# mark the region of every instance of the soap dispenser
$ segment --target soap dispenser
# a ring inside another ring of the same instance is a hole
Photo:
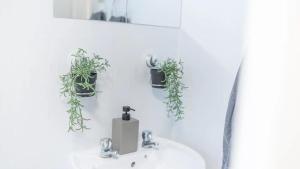
[[[131,118],[130,114],[129,113],[132,109],[132,111],[136,111],[129,106],[123,106],[123,111],[122,118],[114,118],[112,121],[112,146],[113,150],[118,151],[119,155],[126,154],[136,152],[138,147],[138,140],[139,126],[139,122],[137,119]]]

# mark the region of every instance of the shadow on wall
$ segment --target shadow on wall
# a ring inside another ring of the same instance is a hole
[[[179,56],[183,58],[185,75],[184,80],[186,84],[189,88],[185,91],[184,99],[185,103],[185,119],[174,126],[172,133],[174,139],[187,145],[195,149],[202,154],[206,162],[207,169],[221,169],[222,162],[223,140],[223,136],[226,112],[230,94],[238,68],[243,56],[243,45],[244,37],[243,32],[245,20],[245,4],[246,0],[240,1],[236,1],[232,0],[224,2],[217,0],[213,0],[213,2],[201,1],[192,0],[192,1],[183,0],[183,15],[182,30],[179,35]]]
[[[221,163],[222,151],[222,139],[224,127],[224,122],[228,99],[233,80],[233,76],[234,72],[230,72],[223,67],[217,60],[201,47],[190,37],[186,34],[182,32],[181,39],[184,43],[185,47],[181,49],[180,53],[183,53],[185,77],[185,82],[188,88],[185,92],[184,100],[185,104],[185,119],[173,127],[173,135],[176,140],[184,143],[195,149],[203,155],[209,169],[216,168],[216,163],[220,161]]]

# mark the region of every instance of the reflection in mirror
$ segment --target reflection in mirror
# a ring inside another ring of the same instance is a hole
[[[137,24],[150,25],[172,27],[180,27],[181,9],[181,0],[54,0],[54,16],[58,18],[71,18],[76,19],[95,20],[115,22],[130,23]]]
[[[131,17],[132,23],[139,24],[150,25],[163,26],[174,27],[178,27],[180,26],[181,14],[181,0],[128,0],[128,15],[130,19]]]
[[[88,14],[87,19],[94,20],[110,21],[119,22],[129,22],[129,20],[127,16],[127,9],[126,11],[127,5],[127,0],[92,0],[93,4],[91,6],[91,14]]]

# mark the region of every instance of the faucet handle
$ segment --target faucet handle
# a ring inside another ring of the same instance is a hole
[[[143,142],[148,142],[152,141],[152,131],[146,130],[145,129],[142,133]]]
[[[103,152],[107,152],[112,150],[112,139],[110,138],[102,138],[100,141],[101,151]]]

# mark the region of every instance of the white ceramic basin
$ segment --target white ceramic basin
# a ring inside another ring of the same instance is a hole
[[[105,158],[101,158],[99,155],[100,149],[99,151],[100,146],[91,149],[86,151],[75,153],[71,155],[71,162],[74,169],[205,169],[205,164],[204,160],[201,155],[196,152],[188,147],[170,140],[165,139],[161,138],[155,138],[155,141],[159,143],[159,150],[150,149],[146,149],[139,147],[137,152],[119,156],[118,159]]]

